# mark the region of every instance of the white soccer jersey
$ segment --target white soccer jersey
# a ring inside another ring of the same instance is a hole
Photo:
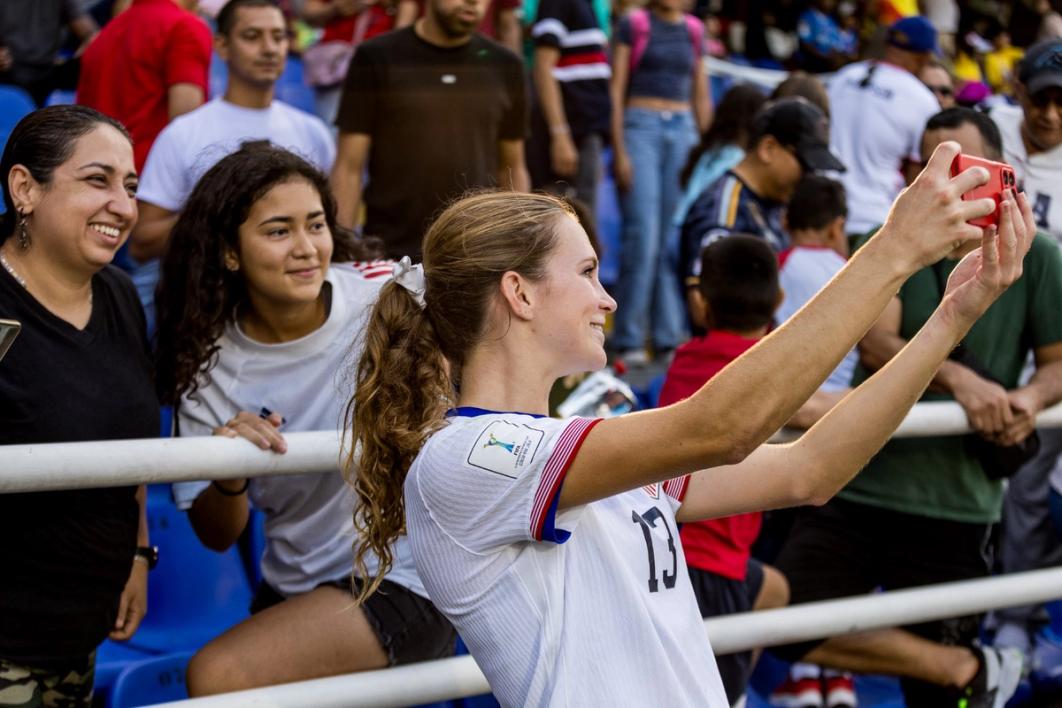
[[[905,160],[920,161],[920,145],[925,123],[941,109],[932,92],[913,74],[897,66],[883,62],[859,62],[843,68],[830,79],[828,89],[830,108],[830,147],[847,168],[839,177],[845,188],[849,209],[848,230],[853,233],[864,233],[884,222],[892,203],[904,185],[902,169]]]
[[[408,530],[418,570],[433,602],[454,623],[503,706],[573,707],[626,705],[724,708],[728,704],[691,587],[675,521],[688,477],[648,486],[558,513],[556,507],[563,479],[585,436],[597,421],[580,418],[558,420],[517,413],[462,409],[428,441],[413,463],[405,485]]]
[[[1032,207],[1038,227],[1062,243],[1062,145],[1045,152],[1037,153],[1029,157],[1020,131],[1024,118],[1022,108],[1015,106],[999,106],[992,109],[990,115],[999,128],[1003,142],[1004,160],[1013,167],[1021,189],[1025,191]]]

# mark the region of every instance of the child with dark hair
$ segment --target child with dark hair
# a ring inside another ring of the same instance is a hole
[[[679,347],[668,371],[659,402],[663,407],[688,397],[766,334],[782,296],[775,253],[763,240],[754,236],[741,234],[718,240],[702,249],[699,291],[710,332]],[[783,606],[788,603],[788,586],[782,574],[750,557],[750,550],[760,531],[762,512],[752,513],[684,524],[680,532],[693,589],[701,615],[708,617]],[[716,657],[728,699],[733,706],[743,693],[754,662],[752,651]]]

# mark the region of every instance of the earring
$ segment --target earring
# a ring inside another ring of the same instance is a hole
[[[20,208],[18,212],[17,239],[17,244],[21,250],[26,250],[30,246],[30,240],[27,225],[27,219],[24,210]]]

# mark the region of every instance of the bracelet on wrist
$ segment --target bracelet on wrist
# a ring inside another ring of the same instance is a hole
[[[550,126],[550,133],[553,135],[570,135],[571,131],[569,125],[560,125],[556,126]]]
[[[217,480],[212,481],[212,485],[218,492],[224,496],[237,497],[243,495],[247,490],[249,486],[249,478],[244,480],[243,484],[239,490],[229,490],[219,484]]]

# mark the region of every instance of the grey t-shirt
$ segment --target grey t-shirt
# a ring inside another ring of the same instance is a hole
[[[231,323],[219,340],[218,362],[194,397],[183,399],[178,411],[181,436],[204,436],[243,410],[258,412],[263,406],[286,417],[281,433],[339,429],[352,390],[353,366],[362,348],[361,335],[382,281],[368,281],[348,265],[331,265],[327,278],[332,288],[332,307],[324,326],[296,341],[267,345],[252,340]],[[349,577],[352,567],[353,519],[354,495],[337,467],[335,472],[260,477],[250,481],[249,496],[255,507],[265,511],[266,548],[261,561],[263,580],[286,597],[306,592],[325,582]],[[394,563],[387,579],[425,596],[404,536],[394,546]],[[173,485],[174,498],[180,508],[189,509],[198,495],[208,487],[210,482],[186,482]],[[375,557],[366,560],[370,573],[376,573]]]

